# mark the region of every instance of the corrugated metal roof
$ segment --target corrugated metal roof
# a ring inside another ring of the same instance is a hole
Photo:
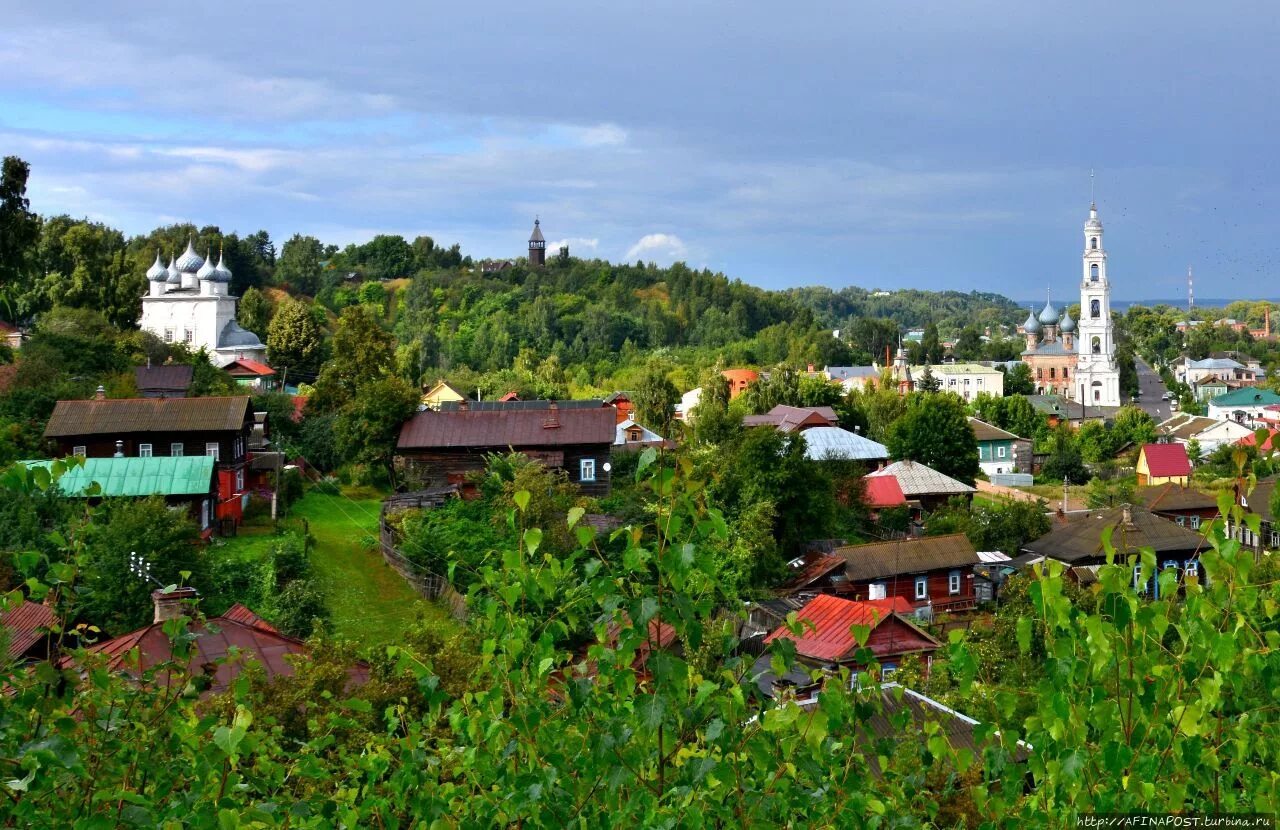
[[[1253,387],[1245,387],[1211,399],[1210,404],[1217,407],[1240,406],[1262,406],[1280,403],[1280,396],[1270,390]]]
[[[275,376],[275,370],[261,362],[245,358],[240,358],[223,367],[231,376]]]
[[[838,547],[833,554],[846,560],[846,576],[851,581],[878,579],[899,575],[910,575],[938,569],[970,567],[982,561],[964,534],[949,535]]]
[[[486,448],[556,446],[580,444],[600,444],[611,445],[615,437],[616,417],[614,408],[602,406],[583,408],[430,411],[419,412],[402,426],[397,445],[398,449]]]
[[[805,588],[833,572],[844,568],[845,564],[844,560],[838,556],[824,555],[811,556],[795,570],[795,576],[783,588],[789,591],[795,591]]]
[[[171,398],[141,398],[98,400],[76,400],[58,401],[44,433],[47,438],[93,435],[111,435],[152,432],[219,431],[239,431],[251,415],[249,396],[229,397]]]
[[[1123,506],[1070,517],[1066,523],[1057,525],[1047,534],[1023,546],[1025,553],[1071,564],[1104,557],[1102,534],[1106,527],[1113,528],[1111,542],[1120,556],[1136,552],[1143,547],[1151,547],[1156,553],[1175,552],[1193,553],[1208,545],[1200,532],[1187,529],[1138,506]],[[1130,522],[1124,522],[1126,508],[1129,512]],[[1015,561],[1025,559],[1020,556]]]
[[[984,441],[1018,440],[1018,436],[989,423],[970,416],[968,420],[977,440]]]
[[[818,596],[797,613],[798,620],[812,624],[813,628],[806,625],[801,635],[795,635],[784,624],[764,638],[766,644],[781,638],[794,640],[797,654],[817,660],[836,661],[849,655],[859,647],[850,629],[856,625],[873,629],[892,613],[881,608],[824,594]]]
[[[211,456],[160,456],[148,458],[85,458],[82,466],[71,466],[58,481],[59,489],[68,496],[82,497],[94,482],[100,486],[95,496],[110,497],[142,497],[155,495],[170,496],[208,494],[212,489],[215,461]],[[53,461],[31,461],[28,465],[48,468]]]
[[[892,476],[869,476],[864,478],[864,502],[868,507],[879,508],[900,506],[906,504],[906,498],[896,478]]]
[[[1214,509],[1217,505],[1216,497],[1197,489],[1170,482],[1165,484],[1143,487],[1137,491],[1136,499],[1149,510],[1155,511]]]
[[[54,624],[56,618],[52,609],[43,605],[24,600],[21,604],[0,614],[0,626],[7,631],[7,648],[9,659],[14,660],[20,658],[46,635],[45,631]]]
[[[917,462],[907,460],[893,463],[878,471],[868,474],[868,478],[883,476],[892,476],[896,478],[904,494],[909,498],[924,495],[962,494],[975,492],[974,488]]]
[[[820,426],[807,429],[802,434],[806,442],[806,458],[817,461],[826,460],[883,460],[889,457],[888,450],[884,445],[839,427],[827,426]]]
[[[511,400],[465,401],[466,409],[470,411],[487,411],[548,410],[554,402],[557,409],[584,409],[603,408],[607,404],[601,399],[545,400],[547,399],[521,400],[517,398]],[[464,401],[442,401],[439,406],[439,411],[462,411]]]
[[[136,385],[139,391],[180,391],[184,392],[191,386],[194,370],[193,366],[182,364],[171,364],[158,366],[140,366],[135,368],[135,377]]]
[[[1176,443],[1166,444],[1147,444],[1142,447],[1141,454],[1146,460],[1149,475],[1157,477],[1187,477],[1191,475],[1191,465],[1184,445]]]

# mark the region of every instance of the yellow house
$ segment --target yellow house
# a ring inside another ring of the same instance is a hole
[[[1192,471],[1189,458],[1183,445],[1176,443],[1166,444],[1147,444],[1142,447],[1136,466],[1137,482],[1139,487],[1172,483],[1189,486]]]
[[[421,400],[426,407],[437,411],[442,403],[466,401],[466,396],[441,379],[428,391],[424,393]]]

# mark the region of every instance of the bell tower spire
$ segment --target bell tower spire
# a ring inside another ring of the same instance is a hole
[[[540,229],[540,217],[535,217],[534,227],[528,245],[528,260],[531,267],[541,267],[545,265],[546,243],[545,239]]]

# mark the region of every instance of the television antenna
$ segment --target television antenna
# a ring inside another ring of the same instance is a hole
[[[151,574],[151,563],[144,557],[140,555],[135,551],[132,551],[129,556],[129,564],[128,569],[131,575],[137,577],[143,581],[150,581],[162,588],[166,587],[162,583]]]

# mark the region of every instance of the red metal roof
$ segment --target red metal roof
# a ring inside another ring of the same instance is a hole
[[[1260,448],[1264,452],[1270,451],[1273,446],[1274,440],[1277,434],[1280,434],[1280,429],[1269,429],[1267,435]],[[1237,444],[1241,446],[1254,446],[1258,444],[1257,433],[1252,433],[1240,439]]]
[[[10,659],[19,659],[46,635],[46,631],[55,623],[55,616],[52,608],[25,600],[21,604],[0,614],[0,624],[8,633],[8,654]]]
[[[866,603],[847,600],[824,594],[817,597],[796,614],[800,621],[814,624],[812,629],[806,624],[801,636],[794,635],[786,625],[781,626],[764,639],[766,644],[780,638],[793,639],[798,654],[814,659],[836,661],[850,656],[859,646],[850,629],[856,625],[873,629],[890,616],[891,612]]]
[[[555,446],[582,444],[613,444],[617,424],[613,407],[566,408],[479,410],[464,409],[419,412],[401,427],[397,449],[485,448]]]
[[[249,608],[239,603],[235,603],[222,615],[222,619],[229,620],[265,630],[272,633],[279,633],[277,629]]]
[[[890,598],[875,600],[862,600],[863,603],[889,612],[903,614],[912,614],[915,608],[911,601],[902,596],[895,596]]]
[[[864,502],[867,506],[874,508],[884,508],[905,505],[906,499],[899,483],[894,476],[872,476],[863,478],[865,487]]]
[[[1184,445],[1177,443],[1166,444],[1145,444],[1140,452],[1145,456],[1149,475],[1156,477],[1186,477],[1191,475],[1191,465]]]
[[[245,358],[239,358],[224,367],[227,372],[234,376],[272,376],[276,374],[275,370],[263,363]]]

